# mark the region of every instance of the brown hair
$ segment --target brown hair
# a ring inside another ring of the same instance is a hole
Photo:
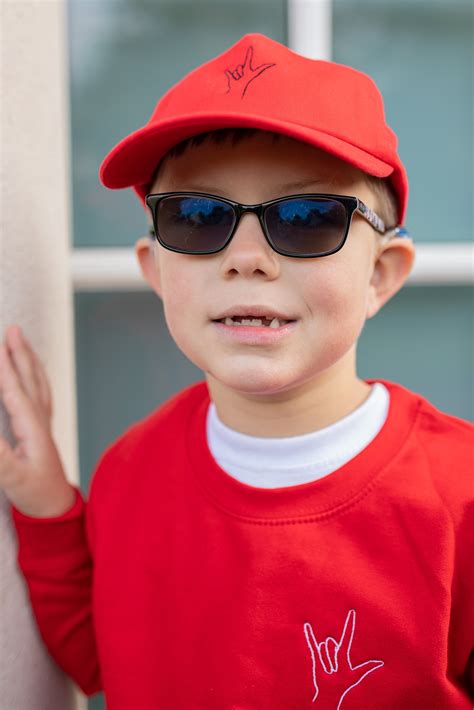
[[[274,143],[283,135],[276,132],[244,127],[232,127],[200,133],[185,139],[171,148],[160,161],[154,172],[149,184],[153,185],[164,162],[170,157],[177,157],[185,152],[190,146],[197,146],[208,140],[216,144],[221,144],[230,139],[233,145],[258,133],[266,133],[271,135]],[[375,210],[384,221],[386,228],[392,227],[398,224],[398,201],[396,193],[388,178],[379,178],[364,172],[364,178],[367,185],[375,195]]]

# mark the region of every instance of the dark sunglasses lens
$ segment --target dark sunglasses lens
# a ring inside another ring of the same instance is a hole
[[[173,249],[185,252],[208,253],[221,249],[234,225],[235,220],[233,208],[220,200],[191,195],[189,196],[172,196],[166,197],[159,202],[156,216],[158,233],[163,243]]]
[[[347,213],[345,207],[341,202],[328,198],[296,198],[280,202],[270,206],[266,211],[265,220],[268,231],[275,246],[279,251],[299,255],[321,255],[335,251],[340,245],[344,239],[347,223]]]

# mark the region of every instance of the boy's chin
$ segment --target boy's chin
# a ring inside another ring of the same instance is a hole
[[[255,371],[255,369],[251,371],[247,370],[241,371],[237,370],[232,372],[206,372],[206,379],[217,388],[234,392],[237,394],[259,397],[272,396],[288,391],[297,387],[299,383],[295,381],[289,374],[268,369],[265,371]]]

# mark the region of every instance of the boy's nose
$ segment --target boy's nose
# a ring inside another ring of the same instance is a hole
[[[220,253],[221,257],[220,270],[222,275],[227,277],[238,272],[243,276],[249,277],[255,273],[261,273],[271,280],[278,276],[280,269],[279,255],[274,251],[266,239],[258,218],[256,214],[246,213],[241,216],[239,223],[230,242],[224,250]]]

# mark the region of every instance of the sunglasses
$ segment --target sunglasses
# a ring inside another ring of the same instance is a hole
[[[358,198],[353,196],[325,194],[303,194],[287,196],[254,205],[247,205],[210,194],[197,192],[166,192],[146,195],[145,200],[153,219],[153,228],[150,227],[150,238],[156,238],[163,247],[172,251],[187,254],[212,254],[223,250],[230,242],[244,213],[251,212],[257,215],[267,242],[278,253],[285,256],[301,258],[322,257],[338,252],[346,241],[354,211],[359,214],[387,239],[397,236],[409,236],[407,230],[399,226],[387,230],[382,219]]]

